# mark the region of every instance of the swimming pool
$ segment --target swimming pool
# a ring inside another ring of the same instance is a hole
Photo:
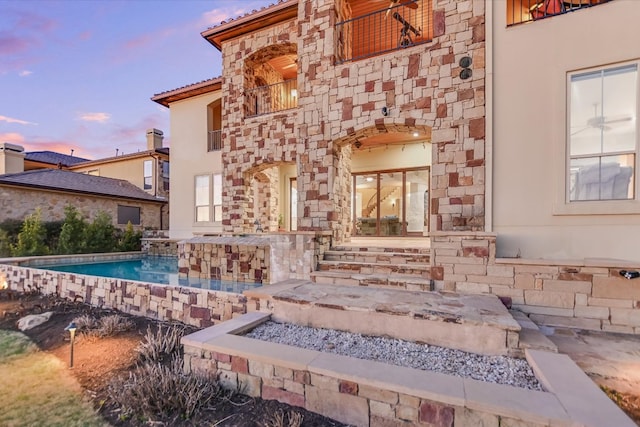
[[[164,257],[144,257],[140,259],[75,264],[40,266],[36,268],[65,272],[122,279],[170,285],[223,291],[228,292],[241,293],[245,290],[263,286],[259,283],[232,282],[213,279],[202,279],[194,277],[178,277],[178,258]]]

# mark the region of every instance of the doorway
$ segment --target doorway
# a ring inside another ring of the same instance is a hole
[[[422,236],[428,232],[429,198],[429,187],[430,167],[422,168],[382,171],[376,171],[353,174],[352,217],[354,225],[354,236],[377,236],[381,237],[406,236]]]

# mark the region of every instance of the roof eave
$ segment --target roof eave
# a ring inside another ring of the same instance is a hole
[[[151,100],[166,107],[170,107],[170,104],[177,101],[212,92],[221,89],[222,85],[222,79],[219,77],[214,79],[180,88],[161,93],[153,96]]]
[[[291,0],[280,3],[256,12],[224,23],[201,32],[202,37],[219,50],[221,50],[222,42],[231,38],[252,32],[258,29],[291,19],[297,17],[298,13],[298,0]]]

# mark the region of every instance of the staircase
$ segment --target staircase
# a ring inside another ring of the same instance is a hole
[[[389,247],[337,246],[326,252],[323,259],[318,263],[317,271],[311,273],[311,281],[320,284],[330,284],[363,286],[409,290],[413,291],[424,290],[433,290],[430,263],[430,250],[426,248],[393,247],[393,243],[389,242]]]

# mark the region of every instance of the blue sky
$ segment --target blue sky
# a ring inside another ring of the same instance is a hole
[[[276,0],[127,0],[0,0],[0,141],[23,145],[27,151],[51,150],[83,157],[93,159],[115,155],[116,149],[122,154],[146,149],[145,129],[156,127],[165,133],[165,145],[170,144],[169,110],[149,100],[153,95],[221,75],[221,53],[199,35],[202,31],[230,17],[236,17],[271,4]]]

